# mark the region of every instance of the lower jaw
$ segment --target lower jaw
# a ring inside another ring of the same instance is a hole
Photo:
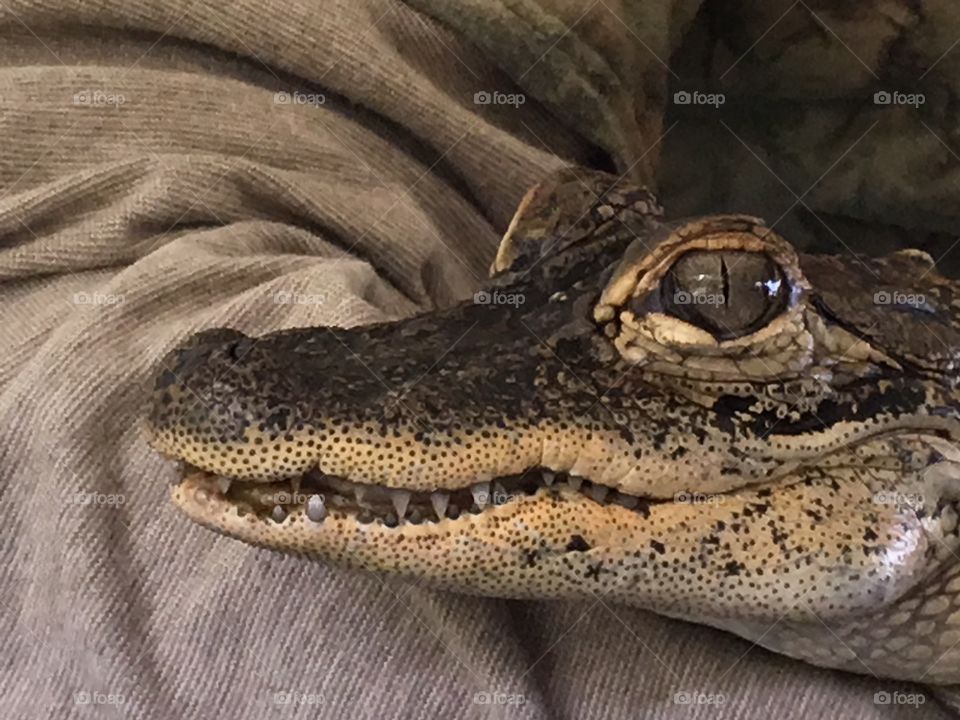
[[[514,497],[510,501],[439,520],[411,522],[408,515],[404,522],[394,526],[380,520],[361,522],[355,508],[331,504],[321,522],[311,520],[304,505],[286,505],[286,516],[280,521],[265,512],[240,512],[237,503],[220,489],[220,479],[203,471],[192,471],[170,489],[172,500],[191,520],[228,537],[268,549],[299,554],[348,567],[424,578],[437,587],[490,596],[525,598],[552,597],[578,597],[584,592],[581,583],[558,580],[566,571],[556,565],[575,557],[603,559],[616,554],[618,546],[631,544],[635,536],[646,536],[651,529],[636,509],[596,502],[586,494],[559,483]],[[651,506],[649,512],[660,515],[669,504]]]
[[[381,521],[360,522],[352,509],[332,505],[321,523],[310,520],[303,506],[291,506],[283,521],[255,512],[239,513],[237,505],[221,493],[216,476],[194,471],[170,489],[174,504],[195,523],[244,543],[349,568],[417,579],[432,587],[488,597],[527,599],[593,598],[595,592],[614,600],[645,605],[648,599],[643,587],[657,587],[657,582],[674,580],[660,541],[687,532],[697,522],[714,522],[701,516],[720,513],[721,507],[704,508],[667,502],[650,504],[648,517],[616,503],[600,504],[583,492],[558,482],[477,512],[463,512],[458,517],[415,523],[409,521],[392,527]],[[654,572],[665,574],[644,584],[642,574]],[[650,563],[649,569],[632,569],[643,563]]]
[[[235,506],[218,492],[215,478],[194,473],[170,489],[173,501],[190,520],[218,533],[250,545],[296,555],[345,568],[360,569],[379,574],[416,578],[431,587],[484,596],[514,598],[544,598],[579,597],[583,592],[576,582],[564,580],[556,563],[574,556],[589,557],[607,550],[593,543],[613,538],[615,527],[624,527],[624,516],[633,512],[621,507],[602,507],[570,489],[543,489],[505,504],[441,521],[403,524],[393,528],[379,521],[360,523],[353,511],[332,507],[322,523],[311,522],[303,509],[293,507],[282,522],[250,512],[240,517]],[[535,566],[528,566],[529,553],[538,553]],[[559,586],[549,584],[555,581],[539,579],[559,576]],[[559,510],[551,522],[546,514]]]

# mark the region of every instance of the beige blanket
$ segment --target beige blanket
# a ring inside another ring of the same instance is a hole
[[[731,209],[785,217],[781,230],[805,244],[950,247],[960,213],[948,114],[934,103],[885,115],[867,100],[891,48],[936,68],[925,78],[953,98],[948,78],[959,77],[947,18],[908,12],[913,3],[880,2],[863,17],[823,15],[830,33],[800,7],[758,10],[720,2],[706,15],[696,2],[477,0],[296,0],[291,3],[161,0],[0,0],[0,631],[0,718],[379,718],[592,718],[941,717],[931,699],[922,709],[876,704],[874,693],[911,689],[877,679],[823,671],[773,655],[732,636],[599,601],[582,603],[526,603],[470,598],[248,547],[192,525],[166,499],[174,467],[148,450],[138,430],[152,374],[161,355],[198,329],[228,325],[251,334],[314,324],[352,325],[405,315],[469,296],[481,279],[523,190],[548,171],[570,161],[612,167],[660,187],[672,214]],[[707,107],[679,107],[670,101],[706,56],[718,59],[713,78],[749,100],[721,121]],[[819,48],[833,72],[812,63]]]

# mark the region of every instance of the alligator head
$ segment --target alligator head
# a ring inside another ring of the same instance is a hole
[[[960,344],[957,285],[941,277],[926,254],[907,250],[880,259],[803,255],[755,217],[727,215],[665,223],[652,195],[600,173],[567,170],[530,190],[499,247],[489,285],[466,303],[399,322],[350,329],[304,328],[252,338],[231,330],[206,331],[166,358],[156,383],[150,426],[153,447],[184,462],[183,480],[172,489],[173,500],[191,519],[237,539],[368,568],[424,577],[438,586],[497,596],[533,598],[604,597],[737,632],[770,648],[822,665],[941,683],[960,681],[960,565],[956,558],[960,427],[956,369]]]

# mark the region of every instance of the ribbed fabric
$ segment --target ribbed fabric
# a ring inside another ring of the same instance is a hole
[[[554,167],[595,156],[586,136],[615,153],[630,128],[659,128],[659,112],[632,119],[631,94],[660,80],[626,83],[596,115],[568,112],[561,123],[548,105],[590,96],[590,88],[552,93],[547,70],[517,81],[544,91],[518,108],[476,106],[474,92],[520,92],[504,72],[523,56],[502,64],[484,54],[493,36],[459,36],[433,18],[451,14],[454,5],[438,2],[429,16],[388,0],[262,2],[111,0],[65,2],[2,0],[0,18],[0,717],[5,718],[515,718],[913,718],[912,709],[874,706],[873,693],[889,684],[818,670],[765,652],[726,634],[600,603],[521,603],[469,598],[256,549],[198,528],[176,512],[166,496],[175,468],[149,451],[138,431],[153,373],[161,356],[194,331],[226,324],[252,334],[311,324],[351,325],[398,317],[468,296],[486,273],[500,234],[526,188]],[[627,26],[609,19],[580,26],[576,42],[545,33],[531,48],[561,42],[570,59],[614,41],[617,56],[657,65]],[[677,692],[725,694],[723,705],[678,706]],[[305,305],[274,302],[280,292],[316,298]],[[275,102],[279,93],[302,93],[308,104]],[[696,3],[677,3],[673,13],[687,22]],[[577,129],[579,118],[612,125]],[[508,705],[483,703],[493,693]]]

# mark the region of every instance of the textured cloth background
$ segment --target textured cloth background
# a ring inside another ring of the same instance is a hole
[[[802,242],[836,244],[841,234],[824,222],[845,222],[842,243],[896,244],[901,234],[932,248],[949,245],[957,214],[954,164],[933,133],[954,133],[929,116],[927,132],[905,113],[858,142],[875,107],[854,121],[838,107],[816,116],[772,107],[769,121],[720,124],[699,116],[682,123],[662,110],[676,81],[663,63],[711,26],[695,2],[392,2],[373,0],[83,2],[1,0],[0,5],[0,575],[0,718],[379,718],[592,718],[941,717],[930,701],[922,709],[876,705],[874,692],[912,688],[813,668],[766,652],[735,637],[604,603],[525,603],[469,598],[256,549],[203,530],[176,513],[166,496],[175,468],[148,450],[138,429],[157,359],[194,331],[226,324],[250,334],[313,324],[350,325],[397,317],[469,296],[486,273],[500,234],[526,188],[564,162],[608,164],[657,185],[682,212],[734,208],[775,218],[833,163],[832,172],[804,200],[818,216],[792,214],[783,222]],[[728,65],[757,38],[789,39],[794,64],[759,44],[737,81],[793,103],[867,89],[883,60],[880,49],[859,64],[831,44],[829,59],[847,71],[817,74],[803,51],[824,37],[790,18],[769,31],[766,5],[731,32]],[[921,34],[940,23],[887,2],[884,15],[833,18],[840,27],[873,27],[883,38],[910,29],[934,60],[955,38]],[[526,93],[524,105],[476,105],[475,92]],[[678,705],[677,693],[724,695],[720,704]],[[889,142],[902,124],[918,134],[902,154]],[[947,56],[927,82],[958,75]],[[780,131],[796,139],[795,152],[777,152]],[[789,92],[769,78],[778,69],[790,79]],[[787,195],[767,170],[796,190]],[[750,14],[735,2],[723,11]]]

